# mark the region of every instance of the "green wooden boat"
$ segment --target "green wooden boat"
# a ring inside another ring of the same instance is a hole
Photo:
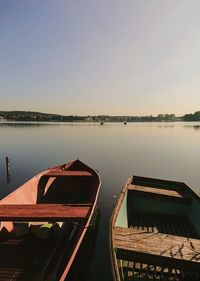
[[[122,191],[119,197],[111,219],[110,230],[110,247],[112,271],[114,281],[129,280],[200,280],[200,198],[185,184],[181,182],[169,181],[157,179],[134,176],[129,178]]]

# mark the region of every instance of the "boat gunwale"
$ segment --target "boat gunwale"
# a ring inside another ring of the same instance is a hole
[[[110,220],[109,237],[110,254],[111,260],[111,265],[112,273],[114,280],[115,281],[121,281],[118,267],[116,253],[115,254],[114,241],[114,229],[118,214],[122,204],[129,185],[133,179],[133,176],[129,177],[121,191],[119,195],[114,209]]]
[[[83,229],[80,237],[79,238],[78,243],[76,243],[76,247],[74,249],[70,259],[67,265],[63,271],[63,272],[59,280],[60,281],[64,281],[73,262],[80,246],[84,237],[89,226],[95,209],[97,205],[98,197],[100,191],[101,183],[101,179],[97,170],[91,168],[84,163],[91,171],[92,169],[93,175],[94,176],[96,176],[98,181],[98,184],[96,194],[93,201],[92,207],[90,211],[90,213]]]

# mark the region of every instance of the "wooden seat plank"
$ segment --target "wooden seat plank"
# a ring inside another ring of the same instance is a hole
[[[129,260],[137,258],[141,262],[149,262],[149,261],[153,264],[167,265],[176,268],[188,270],[193,270],[200,273],[200,240],[178,236],[159,233],[146,232],[146,231],[130,228],[115,227],[114,232],[114,241],[117,252],[117,257],[127,259]]]
[[[60,177],[67,176],[92,176],[92,174],[90,172],[86,171],[67,171],[57,170],[53,170],[45,174],[45,176],[53,177],[57,177],[60,176],[58,177],[62,176]]]
[[[36,204],[30,205],[26,204],[20,205],[16,205],[0,205],[0,221],[27,221],[25,220],[34,221],[39,221],[46,220],[57,221],[80,220],[87,218],[90,208],[90,206],[86,205],[79,205],[57,204]]]
[[[189,203],[191,202],[191,198],[190,198],[183,193],[184,192],[174,190],[161,188],[157,188],[149,186],[143,186],[131,184],[128,186],[128,190],[136,195],[146,197],[158,198],[172,200],[172,201],[176,201],[184,203]]]
[[[137,190],[138,191],[154,193],[158,194],[167,195],[175,197],[180,197],[180,198],[184,197],[178,192],[179,191],[166,189],[160,188],[156,188],[147,186],[133,185],[129,185],[129,189]]]

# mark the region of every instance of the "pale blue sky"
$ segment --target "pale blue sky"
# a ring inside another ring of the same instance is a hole
[[[0,110],[34,110],[53,113],[86,115],[90,114],[137,115],[167,113],[183,114],[200,110],[200,0],[72,0],[0,0]]]

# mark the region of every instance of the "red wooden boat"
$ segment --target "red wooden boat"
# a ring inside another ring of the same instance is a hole
[[[69,163],[48,169],[34,177],[2,200],[0,202],[0,219],[1,223],[0,238],[0,280],[20,281],[24,280],[51,281],[62,281],[66,278],[89,225],[96,205],[101,182],[99,176],[95,171],[79,160],[76,160]]]

